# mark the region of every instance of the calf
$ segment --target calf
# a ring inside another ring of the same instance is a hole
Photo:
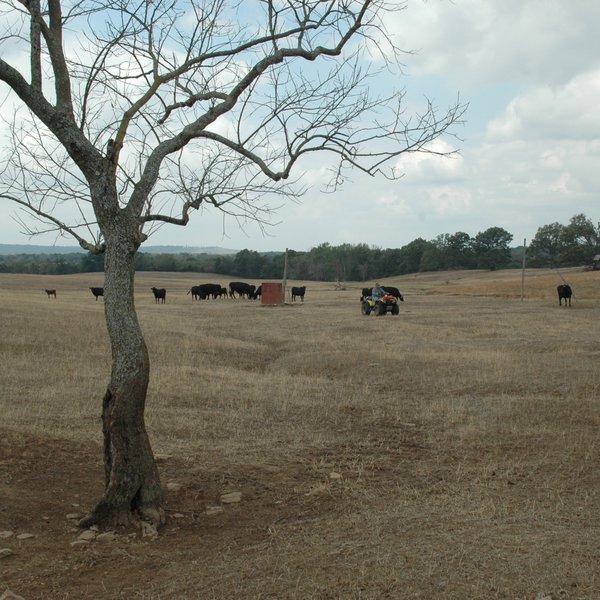
[[[90,289],[96,300],[97,302],[98,297],[104,295],[104,291],[103,287],[92,287],[88,288]]]
[[[152,287],[151,290],[153,292],[155,300],[155,304],[160,302],[165,303],[166,299],[166,289],[164,288],[157,289],[159,288]]]
[[[559,300],[559,306],[563,305],[562,304],[562,300],[565,299],[565,307],[568,301],[568,306],[571,306],[572,288],[567,284],[562,284],[557,287],[558,296]]]
[[[45,291],[47,294],[47,295],[49,299],[52,295],[55,299],[56,297],[56,290],[54,289],[45,289]]]

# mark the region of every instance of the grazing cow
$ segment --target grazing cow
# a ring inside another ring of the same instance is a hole
[[[255,291],[252,297],[253,299],[257,299],[262,296],[262,285],[260,285]]]
[[[54,289],[45,289],[46,294],[47,292],[47,296],[49,299],[52,295],[55,299],[56,297],[56,290]]]
[[[102,287],[91,287],[88,289],[90,289],[96,300],[96,302],[99,296],[104,296],[104,288]]]
[[[219,296],[227,298],[228,296],[228,291],[226,287],[220,287],[220,291]]]
[[[152,287],[151,290],[153,293],[155,299],[155,303],[159,303],[161,302],[164,304],[166,300],[166,290],[165,288],[161,288],[159,289],[155,287]]]
[[[254,295],[256,290],[256,286],[254,285],[242,282],[230,282],[229,287],[230,293],[230,297],[235,298],[235,294],[236,292],[240,298],[245,296],[250,300]]]
[[[194,286],[187,292],[192,294],[192,299],[194,300],[198,299],[202,300],[206,300],[212,296],[215,299],[220,296],[224,293],[226,294],[226,290],[219,285],[215,284],[207,283],[209,284],[203,284],[196,286]]]
[[[296,297],[300,298],[303,303],[305,294],[306,289],[306,285],[301,287],[292,287],[291,291],[292,301],[296,301]]]
[[[565,307],[568,301],[568,306],[571,306],[572,288],[567,284],[562,284],[557,287],[558,296],[559,300],[559,306],[563,305],[562,304],[562,300],[565,299]]]
[[[206,284],[202,284],[198,286],[200,291],[200,299],[207,299],[211,297],[214,299],[221,295],[221,286],[218,284],[208,283]]]
[[[188,294],[192,293],[192,300],[198,300],[200,296],[200,286],[192,286],[192,288],[186,293]]]

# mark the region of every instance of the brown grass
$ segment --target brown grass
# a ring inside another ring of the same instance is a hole
[[[389,279],[406,295],[399,317],[363,317],[359,311],[360,282],[338,292],[331,283],[308,283],[305,303],[271,308],[240,300],[193,302],[186,291],[201,280],[228,281],[211,275],[138,273],[136,303],[151,354],[152,370],[146,421],[160,463],[163,480],[183,483],[180,492],[167,492],[168,524],[156,541],[123,536],[110,545],[70,546],[76,535],[65,518],[75,504],[85,509],[98,497],[102,486],[100,408],[110,366],[102,300],[95,301],[87,287],[102,284],[98,274],[55,277],[0,275],[0,349],[2,360],[0,475],[0,530],[31,531],[36,538],[18,543],[0,539],[16,553],[0,562],[0,583],[27,598],[205,598],[377,599],[382,598],[600,598],[600,517],[599,432],[600,336],[600,273],[527,271],[524,303],[520,301],[520,271],[426,274]],[[224,491],[242,490],[243,500],[215,515],[206,514]],[[563,276],[576,292],[572,308],[559,308],[555,289]],[[167,304],[155,306],[150,286],[167,287]],[[57,299],[47,298],[43,288],[56,288]]]

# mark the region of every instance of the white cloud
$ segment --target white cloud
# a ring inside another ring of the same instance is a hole
[[[430,180],[442,181],[456,179],[461,177],[464,169],[464,158],[459,154],[450,154],[457,151],[457,148],[444,139],[438,139],[427,146],[428,153],[408,153],[401,155],[396,163],[395,168],[398,173],[404,173],[412,182],[425,179]]]
[[[491,121],[488,127],[488,137],[493,141],[530,138],[544,138],[548,139],[565,138],[594,139],[600,137],[600,120],[598,119],[597,108],[600,104],[600,69],[577,75],[563,85],[557,86],[539,86],[528,90],[513,100],[508,106],[502,116]]]
[[[388,25],[396,33],[403,48],[417,51],[416,55],[408,61],[409,71],[415,75],[428,74],[445,77],[449,75],[459,82],[496,83],[500,80],[513,80],[557,83],[569,78],[574,70],[586,70],[595,65],[600,54],[600,38],[597,34],[597,24],[600,20],[600,3],[583,0],[474,0],[432,0],[410,3],[407,10],[398,14],[395,22]]]

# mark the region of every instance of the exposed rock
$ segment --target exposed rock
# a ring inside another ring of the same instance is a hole
[[[81,518],[84,516],[79,513],[68,513],[65,517],[69,520],[77,520]]]
[[[159,535],[157,529],[155,525],[146,521],[141,521],[142,537],[148,537],[155,538]]]
[[[13,551],[9,548],[1,548],[0,551],[0,559],[5,558],[12,555],[13,553]]]
[[[9,589],[7,587],[6,589],[2,595],[0,596],[0,600],[26,600],[21,596],[16,594]]]
[[[206,514],[209,516],[222,513],[224,512],[224,508],[221,506],[207,506],[206,509]]]
[[[0,531],[0,539],[5,539],[13,536],[15,532],[6,530],[7,531]]]
[[[336,472],[332,472],[329,474],[329,478],[333,480],[338,480],[342,479],[342,475],[340,473]]]
[[[31,538],[35,537],[34,534],[28,533],[22,533],[18,535],[17,534],[17,539],[22,540],[30,539]]]
[[[172,491],[178,491],[182,488],[182,484],[174,482],[168,482],[166,486],[167,490]]]
[[[89,545],[90,544],[90,540],[84,539],[80,539],[73,541],[70,545],[74,547],[79,546]]]
[[[234,491],[221,495],[220,500],[223,503],[227,504],[232,503],[236,503],[240,502],[242,497],[242,493],[238,491]]]
[[[180,519],[184,518],[185,515],[181,513],[174,513],[171,518]]]
[[[95,531],[91,529],[87,529],[82,532],[81,533],[78,537],[78,540],[90,541],[95,539],[98,536],[97,531]]]

